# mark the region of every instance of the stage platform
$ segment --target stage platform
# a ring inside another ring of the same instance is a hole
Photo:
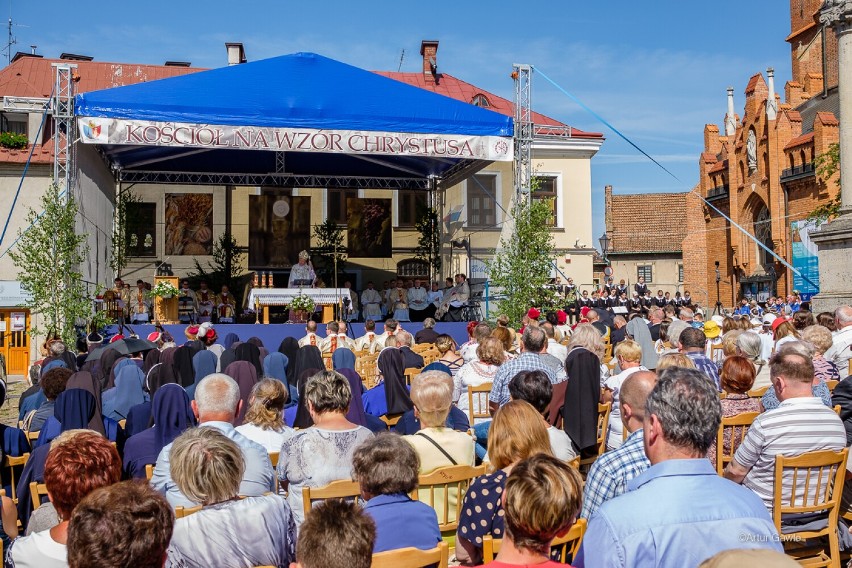
[[[215,324],[215,329],[218,335],[217,343],[222,343],[224,337],[230,333],[235,333],[242,342],[254,336],[260,338],[266,348],[271,351],[277,349],[281,341],[287,337],[294,337],[298,339],[306,335],[305,324]],[[467,331],[467,322],[438,322],[434,329],[439,333],[445,333],[451,335],[456,341],[460,345],[468,340]],[[184,331],[188,325],[163,325],[163,327],[174,337],[177,344],[181,345],[187,341]],[[156,329],[150,324],[124,326],[137,334],[140,338],[144,338]],[[348,335],[354,339],[364,335],[364,323],[348,323]],[[401,322],[402,329],[414,334],[423,327],[422,323],[416,322]],[[318,324],[318,334],[325,337],[326,333],[326,324]],[[384,329],[383,323],[376,322],[376,333],[382,333]],[[110,336],[118,332],[117,326],[110,326],[109,332]]]

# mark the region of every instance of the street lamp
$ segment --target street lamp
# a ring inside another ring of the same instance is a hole
[[[604,261],[608,263],[607,255],[610,239],[605,231],[599,239],[599,241]]]

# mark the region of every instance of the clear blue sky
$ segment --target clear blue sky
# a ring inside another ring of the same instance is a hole
[[[673,180],[540,77],[534,78],[533,108],[580,129],[604,132],[608,140],[592,162],[594,241],[603,230],[603,187],[611,183],[616,193],[684,191],[696,184],[704,123],[721,124],[726,109],[725,88],[734,86],[737,113],[742,114],[745,87],[750,75],[774,66],[778,91],[790,77],[789,45],[783,40],[789,33],[789,3],[720,0],[711,4],[679,1],[642,2],[617,0],[609,2],[554,1],[486,2],[288,1],[284,0],[107,2],[99,0],[56,1],[11,0],[17,42],[12,51],[29,51],[29,45],[37,44],[37,53],[54,58],[64,51],[95,56],[95,60],[160,64],[167,60],[185,60],[197,67],[217,67],[226,64],[225,41],[243,41],[249,61],[300,51],[312,51],[370,70],[397,70],[404,49],[403,72],[420,70],[419,42],[423,39],[439,39],[438,69],[512,99],[511,64],[531,63],[589,105],[666,166],[681,180]],[[648,211],[649,222],[668,222],[663,211]],[[0,15],[7,17],[10,0],[0,0]]]

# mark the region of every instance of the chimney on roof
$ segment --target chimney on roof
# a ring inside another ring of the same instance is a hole
[[[767,69],[768,87],[768,93],[766,105],[766,114],[768,120],[775,120],[777,116],[778,106],[776,98],[774,80],[774,69],[770,67]]]
[[[436,40],[423,40],[421,43],[420,53],[422,57],[423,73],[427,83],[438,83],[437,58],[437,53],[439,42]]]
[[[226,42],[225,44],[227,52],[229,66],[246,63],[247,59],[246,59],[244,47],[241,42]]]
[[[734,136],[736,129],[736,116],[734,110],[734,91],[733,87],[728,87],[727,92],[727,113],[725,119],[725,136]]]
[[[605,185],[605,230],[610,237],[614,229],[613,225],[612,212],[612,191],[613,189],[611,185]]]

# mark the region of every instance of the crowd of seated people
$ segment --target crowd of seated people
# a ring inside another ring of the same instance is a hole
[[[79,359],[54,340],[34,373],[40,379],[18,404],[22,429],[3,425],[3,475],[2,520],[5,566],[363,566],[402,549],[445,551],[461,565],[516,566],[700,566],[749,559],[784,562],[781,533],[826,523],[826,515],[791,520],[776,510],[778,499],[805,491],[786,471],[776,484],[776,460],[816,454],[852,472],[845,457],[852,440],[852,381],[848,377],[847,330],[852,328],[852,308],[840,307],[828,321],[801,310],[788,321],[726,317],[705,327],[681,319],[656,322],[631,314],[616,347],[612,342],[614,322],[582,321],[565,333],[535,310],[527,314],[522,332],[475,322],[462,346],[438,332],[433,341],[418,345],[401,326],[387,328],[356,354],[357,342],[336,341],[329,358],[311,341],[284,340],[271,354],[258,338],[210,344],[190,335],[182,345],[163,337],[155,350],[127,355],[93,341],[85,348],[99,357]],[[817,541],[828,555],[852,545],[841,523],[839,541]],[[469,388],[491,387],[474,405],[460,405]],[[340,499],[314,498],[329,484],[342,481]],[[839,511],[852,515],[852,491],[843,486]],[[750,421],[737,434],[722,421],[745,415]]]

